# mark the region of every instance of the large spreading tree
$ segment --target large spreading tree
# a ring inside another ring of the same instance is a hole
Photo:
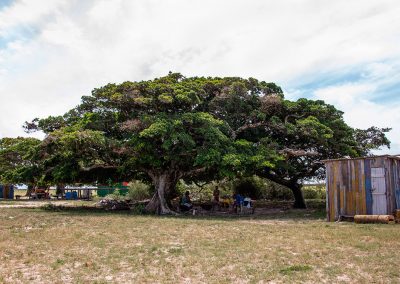
[[[261,156],[256,145],[236,139],[229,123],[208,112],[210,102],[216,95],[216,89],[232,88],[238,79],[210,78],[185,78],[179,74],[169,74],[168,76],[149,81],[135,82],[126,82],[119,85],[112,84],[93,90],[92,95],[83,97],[81,104],[62,116],[36,120],[26,124],[27,130],[42,129],[46,134],[40,153],[44,164],[47,169],[45,180],[53,180],[57,182],[66,182],[101,181],[105,178],[122,179],[130,179],[138,176],[150,180],[155,188],[154,196],[146,208],[150,211],[160,210],[162,214],[171,213],[169,201],[176,195],[175,188],[179,179],[196,179],[213,178],[235,173],[243,168],[244,161],[238,161],[238,154],[246,157],[247,163],[273,167],[274,161],[280,157],[271,152],[264,151]]]
[[[296,207],[305,207],[300,185],[303,180],[323,175],[322,159],[364,155],[372,149],[389,143],[384,134],[387,129],[372,128],[366,131],[353,129],[344,122],[341,112],[324,102],[301,99],[296,102],[285,100],[282,91],[277,85],[253,79],[196,77],[186,78],[176,73],[171,73],[167,76],[147,81],[110,84],[93,90],[91,96],[84,96],[80,105],[61,116],[38,119],[24,125],[28,131],[41,130],[47,133],[38,153],[44,168],[42,179],[57,182],[101,182],[110,178],[116,180],[135,178],[149,179],[153,184],[156,191],[146,209],[164,214],[172,213],[169,201],[176,195],[175,187],[179,179],[201,180],[248,174],[257,174],[289,187],[294,193]]]

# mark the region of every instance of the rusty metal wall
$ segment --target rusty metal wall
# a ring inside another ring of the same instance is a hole
[[[327,221],[337,221],[340,215],[352,216],[357,215],[367,215],[374,214],[374,211],[383,214],[390,214],[398,208],[400,208],[400,161],[386,156],[382,157],[366,158],[343,160],[337,160],[325,161],[326,168],[327,206]],[[373,177],[370,172],[373,172]],[[380,189],[381,194],[378,194]]]

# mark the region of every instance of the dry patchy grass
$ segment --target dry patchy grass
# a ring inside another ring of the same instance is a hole
[[[0,283],[164,283],[256,283],[311,282],[315,283],[350,282],[370,283],[375,282],[400,282],[400,273],[396,265],[400,256],[399,225],[358,225],[350,223],[326,223],[318,212],[288,211],[265,216],[233,218],[175,217],[137,216],[125,213],[110,213],[79,211],[69,211],[51,212],[38,209],[0,208]]]

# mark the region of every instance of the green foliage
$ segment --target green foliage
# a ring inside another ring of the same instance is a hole
[[[305,199],[326,199],[326,190],[325,185],[312,186],[306,185],[304,186],[303,187],[303,195]]]
[[[270,200],[292,200],[294,199],[292,191],[287,187],[267,179],[261,179],[264,181],[265,185],[265,189],[263,192],[263,199]]]
[[[321,123],[320,122],[316,117],[312,116],[308,116],[308,117],[304,119],[300,119],[296,121],[296,126],[297,124],[298,129],[302,134],[303,135],[307,136],[312,137],[317,140],[320,139],[329,139],[333,137],[333,131],[327,126]]]
[[[235,180],[233,191],[247,197],[251,197],[253,199],[259,199],[263,198],[263,194],[266,190],[266,186],[265,182],[261,179],[255,176],[252,177],[248,177],[240,179],[239,178],[236,182]]]
[[[361,155],[368,155],[371,150],[379,148],[381,146],[386,146],[390,148],[390,142],[384,133],[390,132],[391,128],[385,128],[371,127],[365,130],[355,129],[355,139],[357,142],[357,146]]]
[[[77,182],[104,182],[112,176],[112,172],[108,170],[108,176],[104,176],[101,170],[96,172],[92,169],[101,169],[107,167],[118,155],[112,151],[112,147],[115,146],[115,142],[111,140],[106,140],[103,133],[99,131],[86,129],[87,130],[78,130],[79,125],[74,125],[53,132],[47,136],[41,145],[41,159],[46,168],[51,168],[51,172],[47,172],[41,179],[56,182],[70,183]]]
[[[180,196],[184,194],[184,192],[189,191],[195,200],[206,201],[212,200],[212,196],[215,186],[218,186],[220,192],[220,196],[232,196],[235,192],[252,198],[253,199],[262,199],[274,201],[293,200],[293,195],[290,189],[286,187],[257,176],[247,177],[237,178],[232,180],[226,179],[219,181],[215,181],[205,184],[185,183],[184,181],[180,181],[177,185],[177,191]]]
[[[41,144],[38,156],[43,169],[40,180],[58,182],[101,182],[108,179],[119,180],[145,179],[156,184],[157,177],[168,174],[168,196],[172,198],[176,182],[182,177],[188,184],[192,182],[208,182],[219,179],[258,175],[295,190],[300,182],[308,179],[324,177],[324,168],[321,160],[347,156],[354,157],[368,154],[372,149],[390,145],[385,135],[388,129],[370,128],[366,130],[356,130],[347,125],[343,119],[343,113],[331,105],[319,100],[300,99],[296,101],[285,100],[280,86],[251,78],[247,79],[235,77],[185,77],[178,73],[170,73],[166,76],[147,81],[125,82],[121,84],[109,84],[93,90],[91,96],[84,96],[80,105],[61,116],[36,119],[25,125],[27,130],[41,129],[48,135]],[[273,187],[271,197],[279,196],[286,198],[282,190]]]
[[[151,194],[152,194],[150,186],[138,180],[137,180],[130,182],[128,186],[129,186],[128,191],[128,195],[127,197],[131,200],[136,201],[140,201],[151,198]]]
[[[277,200],[281,201],[284,200],[293,200],[293,194],[290,189],[286,187],[266,179],[256,176],[248,177],[237,179],[233,182],[233,186],[232,191],[239,193],[245,196],[248,196],[254,199],[262,199],[274,201]]]
[[[183,196],[186,191],[189,191],[193,200],[204,202],[212,201],[213,195],[213,191],[217,185],[220,192],[220,197],[228,196],[232,196],[233,190],[233,186],[234,182],[226,179],[219,181],[214,181],[207,183],[196,184],[192,182],[193,183],[187,183],[182,180],[177,184],[177,192],[179,196]]]
[[[37,158],[37,154],[39,149],[40,140],[33,138],[27,138],[20,137],[16,138],[4,138],[0,139],[0,183],[23,183],[30,184],[37,183],[41,175],[41,167],[40,162]]]

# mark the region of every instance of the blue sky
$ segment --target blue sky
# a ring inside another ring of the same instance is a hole
[[[78,104],[81,96],[89,94],[92,89],[110,82],[149,79],[167,74],[169,70],[183,73],[187,76],[197,75],[254,77],[262,80],[275,82],[283,88],[288,98],[295,99],[302,97],[325,100],[345,112],[345,120],[353,127],[366,128],[372,125],[393,128],[389,136],[392,142],[392,149],[384,149],[378,153],[400,154],[400,42],[400,2],[396,0],[306,0],[288,1],[257,0],[201,1],[175,0],[84,0],[0,0],[0,133],[0,137],[24,135],[21,126],[25,120],[63,113]]]

